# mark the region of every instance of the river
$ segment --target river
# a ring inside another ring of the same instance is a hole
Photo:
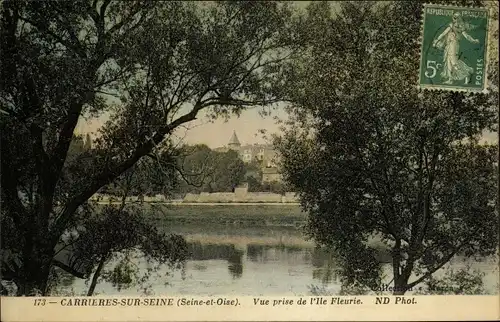
[[[230,224],[208,224],[202,221],[195,220],[178,224],[173,221],[164,222],[160,220],[158,225],[166,231],[183,234],[189,243],[190,256],[183,269],[174,271],[168,277],[152,275],[148,280],[149,286],[147,290],[135,286],[119,290],[109,283],[99,282],[94,293],[101,295],[198,295],[202,296],[221,295],[279,295],[302,296],[313,295],[313,289],[319,289],[330,294],[338,294],[340,286],[335,274],[335,259],[326,251],[316,248],[312,242],[305,239],[298,225],[279,225],[274,224],[260,225],[249,224],[244,221]],[[485,273],[484,282],[488,292],[498,294],[498,261],[488,259],[482,262],[471,262],[471,267]],[[62,294],[83,295],[88,288],[88,280],[75,279],[65,286]],[[464,267],[467,263],[457,257],[452,263],[453,269]],[[136,265],[145,272],[147,264],[139,259]],[[379,258],[383,263],[388,261],[387,254],[382,253]]]

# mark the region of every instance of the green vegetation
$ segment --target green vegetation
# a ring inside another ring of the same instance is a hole
[[[374,248],[368,241],[375,233],[392,255],[394,294],[403,294],[410,288],[427,281],[439,286],[431,277],[457,255],[475,260],[498,253],[499,218],[496,189],[498,172],[497,146],[479,142],[483,133],[496,127],[498,111],[498,87],[493,87],[489,95],[440,91],[422,91],[417,89],[418,60],[415,55],[419,48],[422,1],[398,1],[386,3],[364,2],[342,2],[334,15],[328,2],[311,3],[304,21],[304,55],[290,66],[290,73],[284,89],[293,103],[289,110],[291,117],[282,136],[277,138],[275,143],[282,156],[282,167],[286,181],[295,186],[300,194],[301,204],[308,212],[307,233],[319,243],[333,250],[342,267],[341,279],[344,286],[353,289],[376,289],[381,282],[382,269]],[[482,1],[454,1],[460,5],[480,4]],[[497,73],[498,66],[491,65],[491,73]]]
[[[230,192],[243,181],[245,174],[247,170],[244,163],[239,157],[236,151],[230,150],[223,152],[219,152],[212,150],[205,145],[196,145],[194,146],[186,146],[182,148],[178,162],[181,174],[180,185],[175,191],[180,193],[219,192]]]
[[[0,201],[2,276],[14,281],[21,295],[49,295],[55,249],[69,232],[82,231],[82,247],[91,244],[89,257],[96,270],[107,262],[109,255],[118,253],[127,261],[127,252],[138,245],[164,262],[177,263],[182,257],[185,241],[151,232],[151,222],[163,227],[179,223],[228,227],[241,224],[259,226],[299,226],[307,219],[307,235],[336,254],[344,287],[356,290],[378,287],[381,280],[380,262],[375,255],[382,249],[367,242],[375,235],[391,250],[394,285],[400,295],[415,285],[428,281],[438,289],[442,283],[432,279],[433,274],[458,254],[472,259],[498,253],[497,158],[494,145],[480,144],[479,138],[486,131],[496,130],[498,99],[498,50],[491,56],[489,78],[493,83],[489,94],[420,91],[416,89],[422,1],[340,2],[335,13],[329,2],[312,2],[297,16],[288,2],[266,1],[228,1],[206,2],[134,0],[47,1],[5,0],[1,2],[0,39],[0,128],[1,168]],[[283,193],[289,186],[300,193],[302,208],[294,206],[199,206],[143,205],[138,209],[111,208],[95,207],[88,199],[99,191],[119,196],[182,193],[189,191],[229,191],[244,180],[248,171],[259,178],[255,163],[246,168],[234,152],[216,152],[202,146],[179,147],[176,132],[204,114],[213,119],[238,115],[248,108],[272,106],[276,102],[287,102],[290,118],[276,142],[287,186],[275,183],[260,185],[258,178],[249,179],[250,189]],[[110,116],[92,143],[74,135],[76,125],[87,117]],[[120,287],[130,282],[132,271],[123,265],[107,275]],[[462,0],[451,3],[474,6],[492,2]],[[462,275],[458,276],[470,286],[478,280]],[[498,29],[491,38],[498,43]],[[163,245],[161,252],[153,244]]]
[[[248,183],[248,192],[269,192],[283,194],[291,189],[282,183],[274,181],[262,183],[262,166],[256,161],[247,164],[243,162],[237,152],[233,150],[221,151],[212,150],[207,145],[199,144],[197,145],[184,145],[161,155],[158,159],[147,158],[140,161],[110,184],[100,189],[100,193],[116,196],[120,196],[123,191],[122,186],[127,184],[131,185],[128,194],[136,196],[148,196],[163,195],[168,198],[173,195],[182,196],[188,193],[213,192],[232,192],[234,188],[244,183]],[[67,153],[71,156],[76,153]]]
[[[241,1],[203,3],[183,1],[101,1],[46,1],[9,0],[1,2],[0,65],[1,199],[2,250],[10,250],[22,259],[20,267],[10,276],[18,286],[20,295],[49,294],[48,284],[55,247],[67,231],[72,231],[92,214],[87,202],[90,197],[144,160],[149,158],[169,174],[169,165],[176,150],[173,140],[176,131],[204,113],[214,118],[234,115],[250,107],[267,106],[280,100],[273,91],[274,84],[280,81],[281,63],[293,54],[295,43],[291,37],[292,12],[286,3]],[[110,115],[109,121],[101,128],[91,150],[83,152],[79,157],[67,158],[77,123],[87,117]]]
[[[144,210],[148,217],[166,225],[169,223],[182,224],[187,224],[232,225],[259,226],[273,225],[282,226],[297,226],[305,221],[305,215],[298,206],[294,205],[287,206],[245,205],[183,206],[155,205],[148,205]]]
[[[215,192],[230,192],[236,186],[242,183],[246,170],[246,166],[235,151],[217,152],[204,145],[185,145],[170,150],[166,153],[162,153],[158,158],[144,158],[110,184],[100,189],[100,193],[116,196],[120,196],[123,192],[122,185],[130,185],[130,189],[127,193],[134,196],[148,196],[163,195],[167,197],[174,195],[182,195],[186,193]],[[127,177],[128,172],[131,176]]]

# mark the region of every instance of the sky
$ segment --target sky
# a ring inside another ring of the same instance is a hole
[[[279,132],[279,126],[276,122],[276,117],[282,119],[287,118],[282,106],[278,105],[275,110],[271,111],[271,115],[264,117],[259,114],[259,108],[254,108],[244,111],[239,117],[233,116],[227,120],[219,119],[211,122],[206,115],[201,114],[199,118],[178,129],[175,136],[187,144],[205,144],[211,148],[226,146],[234,131],[235,131],[241,144],[267,143],[265,138],[259,130],[265,130],[268,135]],[[99,118],[86,121],[82,118],[74,131],[79,134],[89,133],[94,137],[100,126],[109,119],[109,115],[104,115]]]
[[[187,129],[183,128],[176,134],[183,139],[186,143],[191,144],[202,143],[206,144],[211,148],[221,147],[227,145],[232,135],[233,131],[235,131],[239,140],[242,145],[258,143],[266,143],[266,139],[259,130],[265,130],[267,134],[270,134],[279,132],[279,128],[274,117],[283,117],[284,113],[279,111],[275,111],[269,116],[260,116],[258,108],[254,108],[244,111],[239,117],[234,116],[227,120],[218,120],[211,122],[206,118],[201,118],[189,124]]]
[[[271,116],[263,117],[259,115],[259,110],[256,108],[245,111],[238,117],[234,116],[228,120],[218,119],[212,122],[201,113],[199,119],[191,122],[185,127],[181,128],[174,134],[186,144],[206,144],[211,148],[215,148],[225,146],[228,142],[234,130],[239,138],[241,144],[266,143],[265,139],[258,131],[265,130],[268,135],[279,132],[279,126],[273,117],[284,119],[286,115],[282,107],[278,106]],[[85,133],[89,133],[94,137],[97,130],[103,123],[109,119],[109,115],[105,114],[99,118],[87,121],[81,119],[75,131],[80,134]],[[485,133],[483,137],[482,141],[493,142],[497,142],[498,138],[497,133]],[[300,8],[305,8],[309,1],[294,3]]]
[[[227,120],[219,119],[212,121],[202,114],[198,119],[188,123],[186,126],[180,128],[175,134],[176,137],[186,144],[204,144],[213,149],[219,147],[226,146],[234,130],[239,140],[242,145],[258,143],[268,143],[260,131],[265,129],[267,136],[274,133],[279,133],[279,126],[276,122],[276,118],[281,119],[286,119],[286,114],[283,110],[283,106],[278,105],[275,110],[272,111],[270,116],[263,117],[259,113],[259,109],[255,108],[244,111],[239,117],[233,116]],[[75,132],[79,134],[88,133],[94,136],[99,127],[109,118],[108,114],[98,118],[86,122],[81,118]],[[497,133],[486,132],[481,141],[495,143],[498,139]]]

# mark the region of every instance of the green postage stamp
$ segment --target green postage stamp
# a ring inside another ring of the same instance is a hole
[[[481,92],[486,91],[486,79],[488,36],[489,13],[488,9],[432,5],[425,5],[423,17],[423,35],[422,39],[419,84],[420,88]]]

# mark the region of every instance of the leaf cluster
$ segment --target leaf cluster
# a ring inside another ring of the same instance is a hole
[[[495,91],[488,95],[421,91],[417,90],[418,51],[422,3],[415,1],[376,5],[370,2],[341,3],[336,13],[327,3],[311,3],[305,21],[307,31],[303,59],[294,62],[287,77],[291,119],[284,126],[285,134],[274,141],[282,156],[281,166],[286,180],[299,190],[303,208],[309,213],[307,233],[319,243],[333,248],[343,262],[344,278],[351,287],[366,286],[373,289],[379,283],[380,269],[369,240],[379,236],[393,255],[394,280],[405,288],[424,280],[458,253],[469,256],[485,256],[496,252],[498,237],[498,215],[495,211],[497,161],[496,146],[478,144],[483,131],[494,129],[496,122]],[[420,276],[414,282],[407,282],[413,272]]]

